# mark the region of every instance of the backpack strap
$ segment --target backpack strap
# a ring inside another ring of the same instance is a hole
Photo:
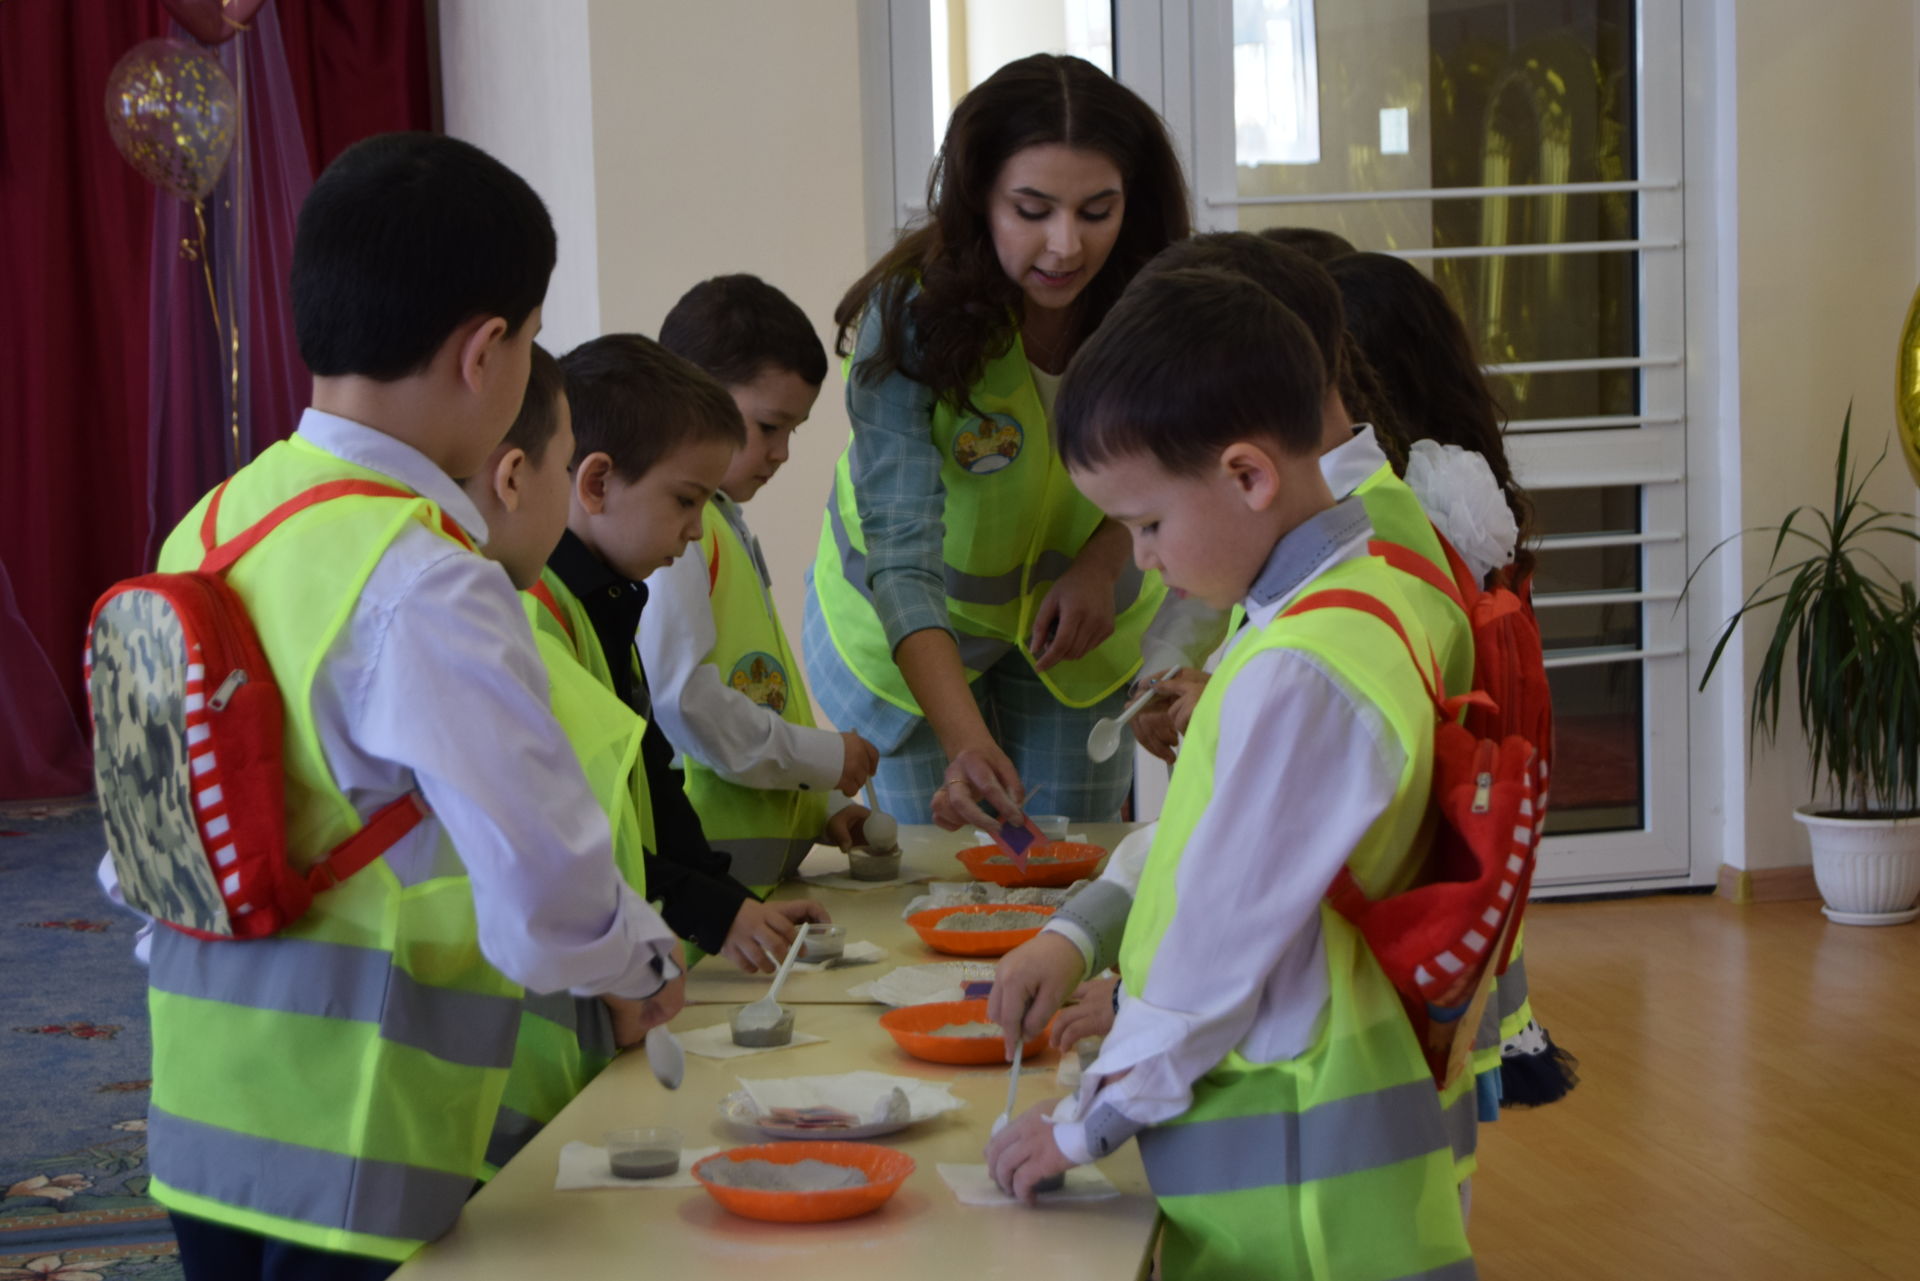
[[[1369,541],[1369,553],[1384,560],[1393,568],[1416,578],[1442,594],[1464,613],[1468,613],[1468,605],[1459,586],[1469,572],[1437,529],[1435,533],[1448,557],[1452,578],[1431,561],[1402,544],[1378,540]]]
[[[228,482],[223,482],[214,492],[202,521],[200,533],[204,556],[198,571],[205,574],[221,574],[293,515],[333,499],[350,496],[392,497],[414,499],[422,497],[415,492],[397,486],[361,479],[342,479],[317,485],[281,503],[239,534],[225,542],[217,542],[217,513]],[[476,545],[450,516],[440,510],[441,531],[470,551],[477,551]]]
[[[1352,589],[1336,588],[1314,593],[1297,601],[1283,612],[1283,617],[1330,608],[1347,608],[1366,614],[1387,625],[1402,642],[1440,718],[1445,721],[1455,720],[1463,709],[1469,705],[1493,707],[1492,699],[1484,692],[1475,691],[1459,696],[1445,696],[1438,660],[1429,646],[1427,658],[1423,664],[1398,616],[1377,598]]]
[[[541,603],[560,625],[570,641],[575,639],[572,626],[564,611],[560,607],[551,589],[544,580],[537,580],[533,586],[528,589],[528,593]]]
[[[431,812],[424,799],[415,790],[383,807],[369,818],[359,832],[342,843],[308,871],[306,881],[309,890],[316,894],[332,888],[353,875],[380,857]]]

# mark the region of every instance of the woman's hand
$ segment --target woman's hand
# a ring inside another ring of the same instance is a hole
[[[1023,810],[1024,788],[1010,759],[989,739],[979,746],[962,749],[952,758],[941,785],[932,796],[931,808],[934,822],[949,832],[971,825],[993,833],[1005,821],[1024,825],[1027,821]],[[991,804],[998,818],[984,810],[982,803]]]
[[[1131,541],[1123,526],[1106,520],[1095,532],[1046,595],[1035,613],[1028,647],[1033,656],[1035,671],[1045,671],[1057,664],[1084,656],[1113,634],[1115,619],[1114,585],[1127,563]]]

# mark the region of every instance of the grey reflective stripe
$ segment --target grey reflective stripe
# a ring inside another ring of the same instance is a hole
[[[948,565],[943,565],[944,590],[949,598],[963,603],[991,607],[1008,605],[1019,600],[1028,575],[1019,567],[996,575],[975,575]],[[845,577],[865,599],[873,600],[868,578],[866,554],[853,546],[841,511],[837,490],[828,503],[829,520]],[[1071,558],[1059,551],[1043,551],[1032,568],[1031,581],[1041,582],[1056,578],[1071,564]]]
[[[733,879],[748,886],[765,886],[775,884],[789,874],[813,847],[812,837],[710,837],[712,847],[727,852],[731,859],[728,875]]]
[[[1392,1281],[1477,1281],[1478,1276],[1477,1267],[1473,1259],[1469,1257],[1434,1269],[1430,1269],[1392,1279]]]
[[[273,937],[242,942],[205,942],[164,927],[155,931],[151,948],[150,985],[163,992],[257,1009],[376,1024],[382,1038],[419,1049],[448,1062],[485,1069],[511,1066],[520,999],[426,985],[395,965],[387,951],[296,937]]]
[[[1472,1048],[1475,1052],[1498,1048],[1502,1042],[1500,1031],[1501,1016],[1497,996],[1483,1004],[1481,1018],[1477,1028]]]
[[[502,1167],[539,1133],[544,1123],[510,1108],[502,1107],[497,1114],[484,1158],[488,1164],[497,1168]]]
[[[566,992],[538,995],[529,993],[523,1002],[526,1011],[566,1030],[572,1035],[583,1054],[602,1059],[613,1059],[619,1050],[613,1036],[611,1016],[605,1004],[596,997],[578,997]]]
[[[147,1136],[152,1174],[170,1187],[226,1205],[327,1228],[412,1241],[432,1241],[452,1227],[473,1188],[474,1176],[343,1154],[239,1132],[170,1114],[157,1106],[150,1106]]]
[[[1463,1091],[1444,1112],[1444,1124],[1449,1144],[1456,1162],[1473,1157],[1477,1150],[1477,1138],[1479,1119],[1477,1081]]]
[[[1056,919],[1072,922],[1085,932],[1094,945],[1095,951],[1089,971],[1093,974],[1118,963],[1118,952],[1127,919],[1134,902],[1133,895],[1116,883],[1105,880],[1094,880],[1076,892],[1056,909]]]
[[[1138,1134],[1139,1146],[1154,1194],[1161,1197],[1202,1195],[1318,1181],[1382,1167],[1449,1148],[1434,1082],[1425,1077],[1396,1087],[1326,1103],[1302,1113],[1272,1113],[1151,1127]]]
[[[1499,1017],[1503,1021],[1518,1014],[1529,999],[1529,984],[1524,959],[1516,956],[1511,962],[1507,971],[1498,977],[1494,998],[1499,1007]]]

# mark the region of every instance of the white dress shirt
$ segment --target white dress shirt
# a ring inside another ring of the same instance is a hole
[[[830,791],[840,779],[844,765],[844,739],[836,730],[798,725],[725,684],[718,667],[707,661],[717,645],[708,563],[702,555],[682,555],[646,579],[650,600],[636,639],[656,719],[675,751],[698,761],[732,783],[758,789]],[[762,601],[770,616],[774,609],[766,566],[758,541],[747,526],[741,505],[723,495],[714,496],[715,508],[734,528],[759,570]]]
[[[566,736],[551,714],[546,674],[518,596],[501,567],[415,522],[408,523],[378,562],[317,669],[310,699],[320,745],[335,782],[362,817],[418,788],[433,812],[383,856],[404,885],[447,871],[436,867],[443,829],[471,881],[481,950],[503,974],[533,991],[647,997],[674,975],[672,932],[614,869],[609,826]],[[486,538],[485,522],[459,486],[425,456],[391,435],[309,408],[297,434],[329,454],[378,472],[430,498],[478,543]]]
[[[1192,1084],[1234,1050],[1256,1063],[1286,1060],[1310,1048],[1328,997],[1318,912],[1326,890],[1361,838],[1390,805],[1406,758],[1390,726],[1314,657],[1284,648],[1258,654],[1241,669],[1222,707],[1212,800],[1189,838],[1176,881],[1179,907],[1157,948],[1142,996],[1123,995],[1116,1020],[1078,1095],[1056,1110],[1054,1136],[1068,1159],[1081,1163],[1103,1155],[1140,1128],[1173,1119],[1192,1107]],[[1361,532],[1344,540],[1277,597],[1247,600],[1250,624],[1234,643],[1266,626],[1321,570],[1365,554],[1371,531],[1362,521]]]

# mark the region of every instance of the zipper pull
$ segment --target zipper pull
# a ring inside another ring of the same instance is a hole
[[[238,688],[249,680],[245,670],[237,668],[230,672],[208,701],[209,710],[216,712],[223,711]]]
[[[1489,811],[1493,781],[1492,771],[1497,755],[1494,744],[1490,741],[1482,741],[1476,751],[1476,789],[1471,807],[1471,813],[1482,814]]]

